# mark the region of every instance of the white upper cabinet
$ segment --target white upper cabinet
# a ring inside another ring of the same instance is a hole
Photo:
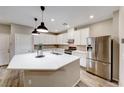
[[[68,41],[67,37],[67,33],[63,33],[62,36],[62,44],[68,44],[67,41]]]
[[[46,43],[51,44],[56,44],[57,43],[57,39],[56,41],[57,38],[56,35],[48,34],[47,35],[47,39]]]
[[[48,44],[64,44],[65,45],[69,43],[67,43],[68,39],[74,39],[75,46],[76,45],[86,45],[86,38],[89,37],[89,28],[85,28],[83,29],[82,29],[74,31],[74,29],[69,29],[68,32],[57,35],[47,34],[41,33],[41,34],[37,36],[33,36],[34,40],[34,44],[41,44],[39,43]]]
[[[62,44],[62,37],[63,39],[62,34],[58,34],[60,35],[57,35],[57,44]]]
[[[68,32],[68,39],[74,39],[75,46],[76,45],[86,45],[87,40],[86,42],[87,37],[89,37],[89,27],[88,27],[86,28],[85,28],[74,31],[74,29],[69,29]]]
[[[67,44],[67,33],[63,33],[58,35],[57,36],[57,44]]]
[[[33,36],[34,44],[42,44],[40,43],[45,44],[56,44],[57,42],[56,38],[57,39],[56,35],[48,34],[41,33],[41,34],[37,36]]]
[[[85,29],[80,29],[80,36],[81,34],[80,38],[81,36],[80,41],[81,43],[79,44],[84,45],[88,44],[87,43],[87,37],[89,37],[89,28],[83,28]]]
[[[68,39],[74,39],[74,28],[70,28],[72,29],[69,29],[67,33],[68,34],[67,38],[68,36]]]
[[[74,44],[76,45],[80,45],[80,31],[74,31]]]

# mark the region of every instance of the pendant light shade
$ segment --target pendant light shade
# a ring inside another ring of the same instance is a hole
[[[37,27],[37,31],[40,32],[48,32],[48,30],[45,25],[44,22],[40,22],[42,23]]]
[[[35,28],[32,32],[32,35],[38,35],[41,34],[37,31],[36,27],[36,24],[37,18],[34,18],[35,22]]]
[[[41,33],[42,32],[48,32],[48,30],[43,21],[43,13],[45,9],[45,7],[43,6],[40,7],[42,11],[42,20],[41,24],[37,27],[37,31]]]
[[[38,35],[41,34],[37,31],[36,27],[32,33],[32,35]]]

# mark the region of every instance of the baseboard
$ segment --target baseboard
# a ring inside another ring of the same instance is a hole
[[[86,70],[86,67],[83,66],[79,66],[84,70]]]

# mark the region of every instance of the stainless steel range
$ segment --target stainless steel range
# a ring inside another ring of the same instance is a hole
[[[74,39],[69,39],[68,42],[68,49],[66,49],[65,48],[64,53],[72,55],[71,54],[73,53],[71,52],[77,49],[75,45],[74,44]]]
[[[76,50],[76,47],[69,47],[69,48],[64,50],[64,53],[69,54],[71,55],[72,53],[72,51]]]

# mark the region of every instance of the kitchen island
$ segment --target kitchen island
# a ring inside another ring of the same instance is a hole
[[[36,53],[32,53],[16,55],[13,57],[7,69],[14,70],[23,70],[24,72],[24,86],[27,87],[69,87],[74,86],[79,82],[80,78],[80,68],[79,57],[74,56],[72,55],[64,54],[58,55],[48,52],[44,52],[45,57],[40,58],[36,58]]]

